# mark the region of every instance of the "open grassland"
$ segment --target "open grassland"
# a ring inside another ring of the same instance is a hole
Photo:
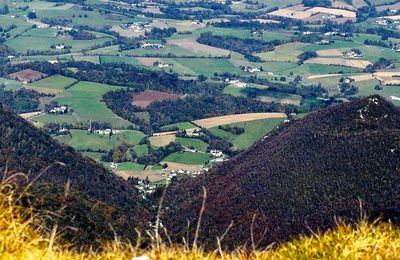
[[[21,36],[7,40],[5,44],[11,48],[21,53],[25,53],[29,50],[44,51],[56,51],[55,49],[51,49],[51,45],[64,45],[71,46],[71,52],[81,51],[89,48],[96,45],[103,44],[108,41],[112,41],[110,37],[106,37],[89,40],[74,40],[69,38],[57,37],[48,37],[26,36]]]
[[[308,60],[307,60],[303,63],[308,64],[313,64],[332,65],[336,65],[341,66],[352,67],[362,69],[366,68],[369,65],[371,65],[371,62],[364,60],[356,60],[352,59],[352,60],[340,58],[313,58]]]
[[[379,85],[379,81],[375,79],[372,80],[355,83],[359,90],[358,91],[357,96],[368,96],[373,94],[377,94],[382,96],[386,98],[395,104],[395,105],[400,106],[400,101],[398,100],[393,100],[391,97],[393,96],[399,98],[400,98],[400,90],[399,86],[383,86],[383,90],[376,90],[374,86]]]
[[[55,75],[48,77],[38,81],[32,83],[28,85],[27,86],[39,92],[44,93],[60,94],[61,92],[65,91],[65,88],[70,86],[77,82],[77,80],[73,78],[70,78],[59,75]]]
[[[4,84],[3,85],[5,86],[5,90],[10,91],[10,90],[14,91],[19,89],[23,87],[23,85],[20,81],[12,80],[4,78],[0,78],[0,85]]]
[[[153,27],[157,27],[163,29],[167,28],[174,27],[179,31],[191,31],[206,27],[206,24],[203,23],[199,24],[192,23],[192,21],[188,20],[182,20],[164,19],[160,19],[158,20],[154,20],[150,25]]]
[[[139,163],[129,162],[122,162],[117,164],[117,171],[143,171],[145,167],[145,165],[137,164]]]
[[[363,220],[359,224],[349,225],[339,222],[336,228],[322,233],[316,231],[310,236],[300,236],[290,241],[282,243],[268,249],[239,249],[229,252],[218,250],[217,244],[215,250],[207,251],[203,250],[201,246],[188,247],[153,241],[147,249],[142,249],[138,246],[123,242],[118,239],[103,245],[102,250],[79,250],[63,243],[59,239],[59,232],[54,236],[43,225],[43,221],[48,217],[47,213],[39,213],[31,209],[22,207],[20,201],[18,201],[19,195],[10,184],[2,181],[0,191],[0,258],[5,260],[12,259],[27,259],[72,260],[85,259],[89,260],[112,259],[130,259],[134,257],[143,257],[140,259],[168,259],[193,260],[208,259],[212,260],[223,259],[252,259],[256,260],[271,259],[393,259],[400,259],[400,229],[391,223],[369,223]],[[143,172],[137,171],[130,171],[137,175],[143,177]]]
[[[262,101],[267,102],[275,102],[287,104],[292,104],[299,105],[301,101],[302,97],[298,95],[286,93],[275,91],[269,91],[266,86],[257,85],[243,88],[237,87],[233,85],[230,85],[225,88],[223,92],[226,94],[229,94],[234,96],[238,96],[247,97],[249,92],[251,88],[255,88],[262,89],[257,97],[259,99]]]
[[[247,113],[245,114],[239,114],[222,116],[203,119],[193,121],[193,123],[204,128],[210,128],[222,125],[244,122],[263,119],[282,118],[286,118],[286,114],[282,113]]]
[[[210,55],[213,56],[224,56],[228,55],[230,51],[228,50],[223,49],[210,46],[198,43],[194,38],[190,37],[186,38],[178,39],[168,41],[169,45],[174,45],[188,50],[193,53],[195,53],[199,55],[206,56]]]
[[[133,170],[118,170],[118,168],[115,172],[116,175],[121,177],[125,179],[127,179],[131,177],[137,178],[142,180],[146,180],[146,179],[153,183],[156,182],[164,181],[166,176],[162,176],[162,172],[159,170],[137,170],[139,169]],[[141,168],[141,166],[137,166],[137,168]]]
[[[57,97],[54,100],[61,104],[69,105],[73,110],[73,114],[59,115],[52,115],[46,114],[35,118],[39,125],[42,125],[46,123],[56,122],[61,123],[65,122],[68,123],[78,123],[87,124],[90,120],[100,122],[107,122],[116,127],[120,127],[132,125],[133,124],[116,115],[101,101],[102,97],[106,92],[119,89],[120,87],[90,82],[86,82],[80,81],[72,87],[65,90]]]
[[[100,63],[104,64],[111,63],[121,63],[128,64],[136,66],[143,66],[137,59],[133,57],[119,56],[100,56]]]
[[[130,145],[136,145],[146,136],[142,132],[130,130],[125,130],[119,133],[114,134],[110,136],[109,135],[91,134],[85,130],[71,130],[69,135],[65,135],[57,136],[56,139],[63,143],[65,143],[74,148],[78,150],[87,150],[89,149],[94,151],[98,150],[107,151],[120,145],[124,143]]]
[[[93,27],[102,27],[108,25],[112,26],[130,22],[140,21],[143,19],[137,18],[131,18],[124,16],[120,15],[108,14],[101,14],[98,12],[88,11],[84,11],[73,7],[68,9],[62,10],[50,10],[52,9],[39,10],[36,12],[38,17],[45,18],[55,18],[62,17],[71,20],[71,23],[68,25],[72,27],[74,26],[87,25]]]
[[[306,10],[308,11],[306,12],[319,13],[332,14],[338,16],[342,16],[348,18],[356,18],[356,14],[354,11],[350,11],[346,10],[333,8],[319,7],[314,7]]]
[[[187,138],[177,137],[175,140],[176,143],[178,143],[184,147],[189,148],[193,148],[199,151],[205,152],[207,150],[208,144],[199,139],[191,138]]]
[[[149,140],[152,146],[159,147],[165,146],[172,142],[174,142],[175,138],[175,134],[167,134],[169,135],[164,135],[154,136],[150,137]]]
[[[143,156],[148,154],[148,149],[147,144],[142,144],[144,145],[136,145],[132,148],[130,148],[127,152],[128,155],[132,152],[136,153],[137,157],[143,157]],[[128,158],[130,158],[129,155]]]
[[[288,43],[277,46],[275,48],[273,51],[258,53],[257,56],[266,61],[274,61],[293,62],[297,62],[298,60],[298,55],[302,54],[304,52],[300,49],[302,48],[310,45],[306,43],[294,42],[292,43]]]
[[[27,113],[19,114],[19,116],[25,119],[28,119],[34,116],[35,116],[39,115],[43,113],[42,111],[34,111],[36,112],[31,112]]]
[[[204,153],[182,152],[180,153],[176,152],[178,153],[173,153],[169,155],[165,158],[164,157],[163,162],[169,162],[181,164],[190,165],[203,165],[207,163],[209,161],[210,157],[208,154]]]
[[[99,64],[100,62],[99,56],[97,55],[72,55],[73,60],[78,62],[81,61],[86,62],[90,62],[95,64]]]
[[[184,74],[197,75],[202,74],[208,76],[212,76],[216,73],[223,73],[227,72],[242,75],[245,73],[240,69],[235,67],[229,59],[223,59],[201,58],[163,58],[162,60],[167,63],[173,65],[172,69],[176,72],[180,74]]]
[[[302,20],[311,17],[313,14],[313,12],[297,10],[285,9],[278,9],[278,10],[268,13],[269,15],[274,16],[282,17],[287,18]]]
[[[334,74],[343,73],[356,73],[361,71],[361,69],[352,67],[347,67],[338,65],[334,65],[312,64],[303,64],[299,66],[298,66],[291,70],[289,71],[295,73],[293,74],[305,75],[326,74],[330,73]]]
[[[181,130],[192,129],[197,127],[190,122],[181,122],[179,123],[172,124],[166,125],[161,127],[162,130],[167,130],[177,128]]]
[[[157,49],[153,48],[154,49],[148,48],[138,48],[134,49],[121,51],[123,55],[138,56],[138,57],[143,56],[158,56],[162,57],[169,56],[175,56],[179,57],[184,56],[200,56],[201,52],[201,51],[194,52],[187,48],[184,48],[179,46],[172,43],[169,44],[162,48]],[[204,53],[203,53],[203,55],[209,55]]]
[[[232,142],[234,146],[233,149],[247,149],[257,141],[274,129],[281,123],[283,122],[285,118],[275,118],[273,119],[265,119],[239,123],[233,124],[229,124],[229,126],[242,128],[244,129],[244,133],[237,135],[231,133],[217,127],[210,128],[211,133],[219,137],[224,138]]]
[[[119,45],[111,45],[113,46],[109,46],[92,50],[88,51],[86,51],[86,54],[93,55],[116,55],[119,51]]]
[[[323,57],[339,57],[343,56],[343,54],[340,50],[336,49],[327,49],[323,50],[319,50],[316,52],[318,56]]]
[[[31,29],[32,25],[26,22],[25,21],[23,18],[10,18],[10,16],[2,15],[0,15],[0,26],[4,28],[7,28],[13,24],[17,26],[18,27],[13,29],[9,32],[10,34],[10,39],[14,38],[15,37],[20,34],[24,33],[27,30]]]
[[[179,170],[196,171],[201,171],[203,167],[202,165],[193,165],[177,163],[169,162],[167,164],[167,170]]]

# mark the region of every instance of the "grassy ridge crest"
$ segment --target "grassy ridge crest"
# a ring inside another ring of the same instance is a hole
[[[339,223],[335,229],[321,234],[315,234],[311,236],[302,236],[292,241],[265,249],[255,249],[251,250],[237,249],[232,252],[225,252],[220,250],[210,251],[204,251],[201,247],[189,248],[182,246],[168,244],[165,242],[158,246],[154,245],[145,250],[130,244],[123,243],[117,239],[104,244],[101,250],[78,251],[73,245],[60,243],[58,239],[59,232],[55,226],[52,230],[44,230],[42,222],[45,216],[29,208],[20,206],[20,194],[17,188],[8,181],[0,181],[0,259],[66,259],[70,260],[81,259],[131,259],[138,256],[143,257],[138,259],[264,259],[400,259],[400,228],[388,223],[368,223],[362,220],[356,225],[350,225]]]

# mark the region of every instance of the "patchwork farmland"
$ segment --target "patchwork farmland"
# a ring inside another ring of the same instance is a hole
[[[366,2],[362,0],[342,1],[263,0],[259,1],[206,2],[185,0],[158,2],[147,1],[132,5],[122,1],[75,1],[67,3],[36,0],[28,1],[17,0],[0,4],[0,21],[0,102],[19,112],[22,116],[60,141],[71,146],[124,178],[148,179],[158,185],[164,184],[174,175],[195,176],[247,149],[285,121],[337,103],[372,94],[379,94],[400,106],[400,83],[398,69],[400,65],[400,36],[398,32],[399,3],[383,0]]]

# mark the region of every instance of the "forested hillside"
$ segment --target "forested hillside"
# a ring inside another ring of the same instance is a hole
[[[37,129],[21,118],[0,106],[0,168],[1,178],[5,178],[19,172],[26,174],[28,178],[28,182],[33,184],[25,195],[33,198],[30,203],[24,201],[23,206],[33,206],[36,210],[53,212],[46,223],[50,228],[57,224],[61,230],[66,230],[62,237],[69,241],[92,245],[98,242],[114,238],[114,232],[126,238],[135,239],[136,235],[135,229],[143,230],[147,227],[149,215],[147,210],[142,205],[142,200],[139,196],[137,190],[121,178],[106,170],[92,160],[84,157],[69,147],[62,146],[51,138],[47,133]],[[20,178],[19,184],[24,189],[25,178]]]
[[[200,241],[209,246],[215,245],[217,240],[227,231],[222,244],[231,248],[238,245],[250,245],[255,243],[260,246],[266,246],[273,242],[287,240],[296,235],[329,228],[333,226],[336,218],[359,220],[361,211],[372,217],[382,216],[396,221],[399,215],[400,187],[400,110],[379,96],[372,96],[311,113],[303,119],[290,122],[282,126],[248,150],[211,171],[208,175],[186,181],[168,189],[163,222],[174,239],[193,238],[203,201],[203,186],[207,192],[200,230]],[[188,222],[190,230],[187,234]]]

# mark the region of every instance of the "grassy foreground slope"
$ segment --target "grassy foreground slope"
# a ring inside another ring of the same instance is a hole
[[[363,221],[358,225],[353,227],[343,224],[338,225],[333,231],[307,237],[303,237],[281,245],[274,249],[262,250],[243,251],[238,249],[232,252],[214,251],[203,251],[200,246],[191,249],[175,246],[168,246],[164,243],[154,244],[148,249],[143,250],[131,245],[121,243],[117,239],[111,243],[102,245],[104,250],[96,251],[91,250],[79,252],[69,245],[62,244],[58,240],[58,236],[52,236],[43,232],[42,226],[43,216],[32,211],[18,206],[18,193],[13,189],[5,189],[10,183],[0,181],[0,259],[66,259],[70,260],[81,259],[130,259],[136,256],[141,256],[145,259],[275,259],[391,259],[400,259],[400,229],[390,224],[368,224]]]

